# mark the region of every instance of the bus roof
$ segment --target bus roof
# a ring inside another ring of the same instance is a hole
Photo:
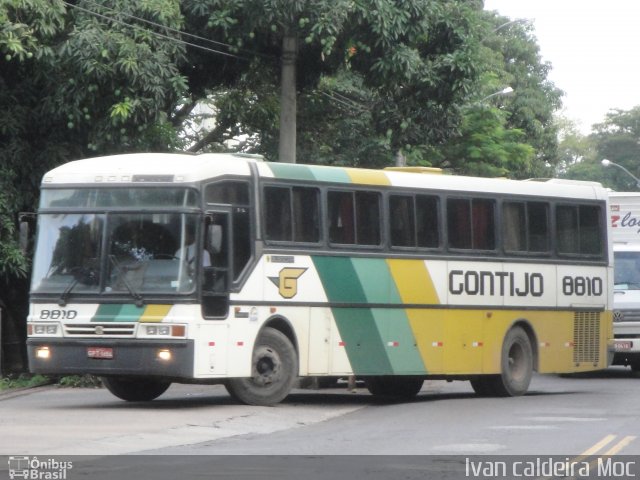
[[[192,155],[181,153],[135,153],[92,158],[69,162],[46,173],[42,179],[43,186],[69,184],[111,184],[115,185],[158,182],[167,183],[194,183],[221,176],[249,176],[251,163],[255,164],[261,178],[286,179],[307,182],[408,187],[407,188],[455,191],[484,192],[567,198],[604,199],[607,195],[606,190],[594,182],[526,181],[472,177],[452,175],[429,175],[408,171],[388,169],[382,170],[269,162],[263,162],[259,156],[236,154],[206,154]]]

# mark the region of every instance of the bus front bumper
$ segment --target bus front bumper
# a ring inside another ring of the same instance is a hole
[[[103,375],[135,375],[182,379],[193,378],[194,340],[152,340],[92,339],[57,339],[32,337],[27,340],[29,370],[33,373],[55,375],[80,375],[84,374]]]

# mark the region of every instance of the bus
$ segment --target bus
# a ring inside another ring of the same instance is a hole
[[[164,393],[171,383],[223,384],[236,402],[270,406],[283,400],[301,377],[359,378],[373,395],[395,399],[410,398],[419,392],[425,379],[467,380],[480,396],[517,396],[526,394],[533,374],[582,372],[607,368],[612,347],[612,253],[610,248],[607,192],[597,184],[565,181],[521,181],[432,174],[418,168],[378,170],[267,162],[256,156],[235,154],[171,154],[139,153],[73,161],[47,172],[42,179],[27,328],[27,346],[30,372],[50,375],[89,374],[99,376],[110,393],[126,401],[150,401]]]

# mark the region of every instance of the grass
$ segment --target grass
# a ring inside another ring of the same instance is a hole
[[[31,388],[47,384],[52,383],[52,379],[49,377],[40,375],[21,374],[17,376],[11,376],[0,379],[0,391],[4,391],[12,389],[27,388]]]
[[[0,392],[14,389],[27,388],[32,388],[43,385],[52,384],[56,384],[61,387],[76,388],[99,388],[103,385],[98,378],[92,375],[53,377],[41,375],[21,374],[17,375],[0,378]]]

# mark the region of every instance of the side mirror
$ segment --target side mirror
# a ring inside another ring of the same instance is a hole
[[[22,253],[25,255],[28,253],[29,243],[31,235],[31,225],[35,218],[35,214],[31,213],[21,212],[19,215],[19,247]]]

